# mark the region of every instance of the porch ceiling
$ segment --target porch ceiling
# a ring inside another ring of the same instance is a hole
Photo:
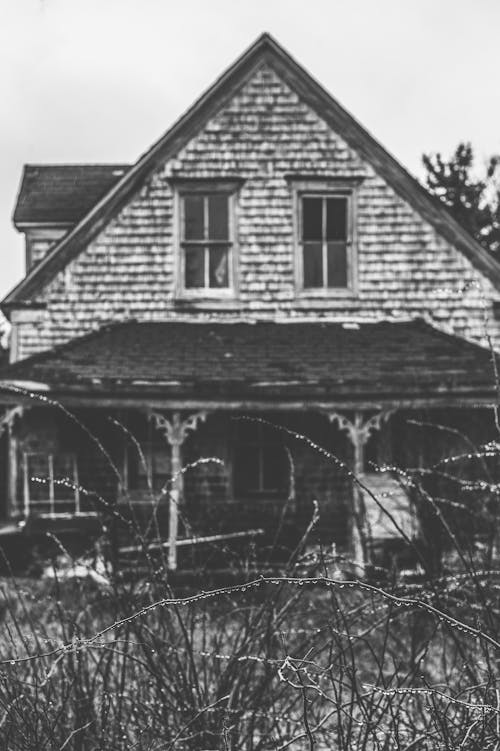
[[[496,392],[492,355],[488,350],[437,330],[421,320],[409,322],[382,322],[345,325],[331,322],[299,323],[260,322],[256,323],[128,322],[107,327],[4,368],[0,369],[0,388],[6,395],[14,384],[27,384],[30,389],[44,391],[59,396],[80,394],[96,401],[105,397],[143,399],[148,396],[177,399],[247,399],[360,400],[433,399],[454,396],[483,397],[495,402]]]

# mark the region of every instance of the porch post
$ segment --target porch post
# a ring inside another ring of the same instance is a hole
[[[365,446],[372,432],[380,429],[382,422],[388,419],[394,410],[384,410],[366,419],[362,411],[355,411],[352,420],[340,413],[333,411],[328,414],[329,421],[338,423],[339,429],[345,432],[349,438],[353,448],[353,460],[352,467],[355,478],[360,479],[364,473],[364,458]],[[355,563],[362,566],[368,562],[368,531],[366,521],[366,513],[363,492],[356,481],[353,488],[353,516],[351,528],[351,546]]]
[[[18,463],[18,441],[14,431],[14,423],[16,418],[22,416],[24,411],[23,407],[19,405],[12,408],[6,409],[5,413],[0,417],[0,437],[7,428],[8,452],[8,487],[7,491],[8,501],[7,514],[10,518],[17,507]]]
[[[195,430],[199,422],[205,420],[207,416],[205,412],[188,415],[183,418],[180,412],[176,410],[169,418],[162,414],[155,412],[151,412],[151,416],[154,420],[157,428],[163,432],[166,439],[171,448],[171,468],[172,482],[169,503],[169,531],[168,566],[170,570],[175,570],[177,566],[177,545],[179,509],[184,499],[184,484],[182,460],[182,446],[189,432]]]
[[[8,466],[7,470],[8,480],[8,493],[7,516],[11,517],[17,505],[18,468],[18,442],[13,430],[13,424],[8,424]]]

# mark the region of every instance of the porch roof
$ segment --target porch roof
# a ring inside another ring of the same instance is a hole
[[[354,324],[334,322],[235,322],[127,322],[106,327],[60,346],[0,369],[0,388],[4,394],[15,384],[58,395],[81,394],[96,400],[104,396],[140,398],[153,394],[165,398],[208,399],[348,399],[430,398],[467,395],[497,401],[491,352],[484,348],[438,330],[420,319],[409,322],[381,322]]]

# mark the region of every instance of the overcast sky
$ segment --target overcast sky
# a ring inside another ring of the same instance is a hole
[[[151,145],[214,79],[263,31],[270,31],[363,125],[414,174],[419,174],[421,153],[439,150],[449,155],[460,140],[471,140],[481,160],[500,151],[500,0],[291,0],[49,0],[0,0],[0,149],[0,298],[16,283],[24,272],[21,238],[12,227],[11,217],[23,163],[106,162],[132,162]]]

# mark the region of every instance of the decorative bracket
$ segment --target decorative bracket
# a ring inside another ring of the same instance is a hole
[[[6,428],[11,428],[16,418],[22,416],[24,411],[24,406],[18,405],[14,407],[6,410],[4,414],[0,418],[0,436],[2,435]]]
[[[199,423],[205,421],[207,417],[207,412],[201,412],[190,414],[183,419],[180,412],[174,412],[170,418],[161,413],[150,411],[149,415],[154,421],[155,425],[158,430],[162,431],[169,445],[173,446],[175,445],[179,446],[183,444],[189,432],[196,430]]]
[[[363,413],[355,412],[354,417],[354,421],[352,421],[343,414],[334,411],[327,413],[328,418],[332,423],[336,422],[340,430],[345,431],[349,437],[353,445],[365,445],[373,432],[380,429],[383,422],[388,420],[395,410],[384,410],[373,415],[367,419],[363,421]]]
[[[360,478],[364,471],[364,447],[373,432],[380,429],[383,422],[387,420],[395,410],[391,409],[378,412],[367,418],[361,411],[355,411],[353,421],[345,415],[334,411],[327,413],[330,421],[338,424],[339,429],[346,432],[353,447],[353,466],[354,478]],[[364,565],[369,559],[368,541],[369,531],[367,524],[365,503],[362,490],[358,480],[353,487],[353,501],[352,538],[351,543],[354,560],[359,564]]]

